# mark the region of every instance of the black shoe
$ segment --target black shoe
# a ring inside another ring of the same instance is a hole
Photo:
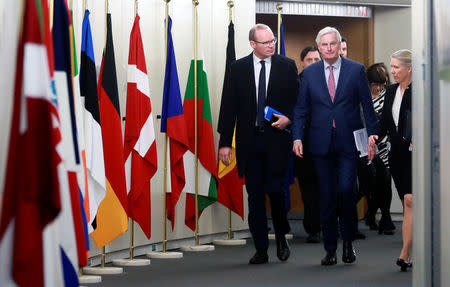
[[[326,255],[325,256],[321,261],[321,265],[328,266],[334,265],[337,264],[337,260],[336,253],[335,251],[327,251]]]
[[[380,221],[379,227],[378,230],[378,234],[393,235],[395,232],[395,226],[392,222],[392,221],[389,216],[389,219],[385,219],[384,221],[383,217]]]
[[[366,239],[366,235],[361,232],[362,231],[357,230],[355,234],[355,239]]]
[[[400,266],[400,268],[402,272],[406,272],[408,267],[410,268],[412,267],[412,263],[406,262],[404,259],[398,258],[396,262],[396,265]]]
[[[260,251],[258,250],[251,259],[250,258],[249,264],[263,264],[268,262],[268,256],[267,251]]]
[[[370,230],[378,230],[379,227],[374,218],[370,219],[366,219],[365,222],[366,225],[369,226]]]
[[[315,233],[313,234],[309,234],[306,240],[306,243],[320,243],[321,241],[320,233]]]
[[[285,235],[276,235],[277,256],[281,261],[285,261],[289,258],[290,254],[290,251],[288,243],[285,237]]]
[[[382,218],[380,219],[378,231],[379,234],[392,235],[395,233],[395,229],[396,229],[395,225],[394,225],[390,216],[382,216]]]
[[[356,258],[356,253],[354,247],[353,249],[352,241],[343,241],[343,250],[342,261],[345,263],[351,263],[355,262]]]

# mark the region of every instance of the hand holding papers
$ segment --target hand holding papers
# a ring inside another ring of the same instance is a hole
[[[355,144],[360,155],[360,157],[368,156],[368,160],[372,160],[376,153],[376,146],[372,137],[371,136],[370,145],[369,144],[369,139],[367,134],[367,130],[364,128],[360,129],[353,132],[354,136]]]

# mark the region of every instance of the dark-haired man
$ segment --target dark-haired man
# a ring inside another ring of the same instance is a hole
[[[320,220],[319,197],[319,192],[316,173],[314,167],[311,155],[307,152],[308,148],[307,140],[304,140],[305,144],[304,148],[305,153],[303,158],[295,157],[294,161],[295,165],[295,172],[298,179],[300,190],[304,205],[304,213],[303,224],[305,231],[308,235],[306,242],[309,243],[320,243]],[[307,46],[300,52],[301,65],[303,69],[298,78],[300,83],[301,83],[303,72],[306,68],[312,64],[321,60],[320,54],[318,48],[314,46]],[[304,137],[307,137],[306,133]]]

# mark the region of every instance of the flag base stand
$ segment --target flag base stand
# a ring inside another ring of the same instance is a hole
[[[150,260],[146,259],[116,259],[112,261],[113,265],[120,266],[125,266],[129,267],[138,266],[147,266],[151,264]]]
[[[122,274],[123,272],[123,268],[119,267],[85,267],[83,268],[83,272],[84,274],[95,275],[109,275]]]
[[[275,240],[275,234],[272,233],[268,235],[269,240]],[[288,241],[289,240],[293,239],[293,235],[291,234],[286,234],[285,237]]]
[[[176,259],[183,258],[183,253],[181,252],[151,252],[146,254],[147,257],[153,259]]]
[[[246,245],[246,240],[244,239],[216,239],[218,240],[214,240],[213,243],[215,245],[231,246],[240,245]]]
[[[78,279],[80,284],[87,284],[100,283],[102,280],[101,276],[86,275],[82,275],[78,277]]]
[[[214,245],[194,245],[190,246],[182,246],[181,245],[180,250],[190,252],[201,252],[210,251],[214,251],[215,249]]]

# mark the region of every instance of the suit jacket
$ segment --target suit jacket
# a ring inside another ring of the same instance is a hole
[[[311,65],[304,70],[297,102],[294,110],[293,133],[293,140],[304,139],[305,129],[305,125],[309,119],[311,124],[308,129],[309,137],[309,152],[314,155],[324,155],[329,151],[332,134],[332,127],[333,119],[335,122],[335,146],[337,151],[356,156],[357,152],[356,146],[354,140],[353,131],[363,128],[360,112],[360,105],[362,106],[368,135],[374,134],[377,120],[372,103],[368,81],[366,75],[364,66],[358,63],[342,57],[342,61],[334,101],[332,102],[329,94],[325,76],[324,65],[323,60]]]
[[[238,171],[240,178],[245,174],[248,156],[253,147],[254,142],[257,111],[257,105],[253,58],[253,53],[234,62],[230,66],[229,88],[222,98],[218,127],[220,135],[219,147],[231,147],[232,143],[234,127],[236,126],[236,152]],[[271,57],[271,67],[266,97],[266,105],[272,107],[292,120],[293,109],[298,91],[297,70],[295,62],[291,59],[276,54]],[[263,136],[266,144],[271,151],[268,156],[269,167],[273,173],[285,173],[287,166],[287,159],[292,147],[292,141],[291,134],[286,131],[282,131],[272,127],[267,121]]]
[[[403,97],[401,104],[398,125],[398,130],[395,125],[392,113],[392,108],[395,97],[396,91],[399,85],[398,83],[387,86],[381,119],[377,128],[377,135],[381,138],[388,134],[391,145],[391,153],[404,153],[409,154],[409,145],[411,141],[411,83],[405,91]]]

